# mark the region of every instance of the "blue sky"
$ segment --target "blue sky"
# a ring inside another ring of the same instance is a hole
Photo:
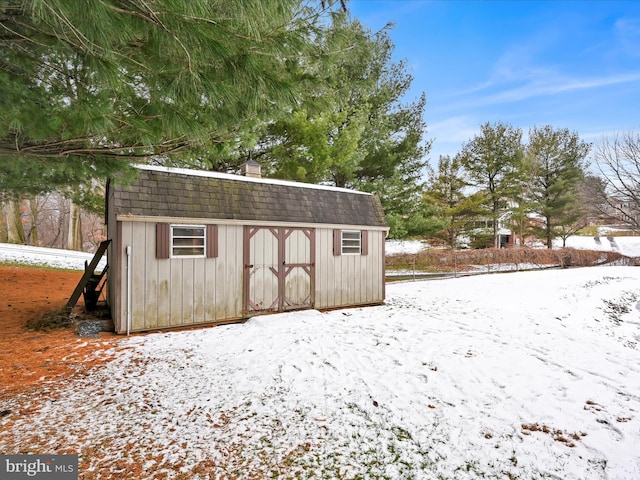
[[[395,59],[407,61],[414,79],[408,100],[413,100],[425,91],[427,98],[425,117],[433,144],[429,157],[434,166],[440,154],[454,155],[478,132],[480,124],[500,121],[523,129],[525,136],[530,127],[548,125],[577,132],[584,141],[597,142],[604,135],[640,129],[640,0],[616,1],[559,1],[495,0],[491,1],[455,0],[350,0],[347,5],[350,12],[372,31],[377,31],[390,21],[395,25],[389,33],[395,45]]]

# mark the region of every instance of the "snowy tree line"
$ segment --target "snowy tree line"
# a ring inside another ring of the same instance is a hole
[[[498,122],[482,124],[480,133],[463,145],[461,151],[453,157],[441,156],[435,169],[431,169],[422,201],[426,219],[424,234],[441,239],[452,248],[458,246],[461,238],[475,237],[475,246],[500,246],[499,227],[506,228],[523,244],[526,238],[540,239],[551,249],[553,239],[559,237],[564,240],[588,226],[611,224],[634,231],[640,231],[640,135],[633,132],[602,139],[594,145],[581,140],[578,134],[566,128],[548,126],[529,128],[527,141],[523,141],[523,129]],[[478,228],[479,220],[484,221],[486,229]]]

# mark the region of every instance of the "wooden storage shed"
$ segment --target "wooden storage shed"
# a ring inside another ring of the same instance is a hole
[[[124,333],[237,321],[258,314],[308,308],[322,309],[383,303],[385,296],[385,240],[388,228],[379,199],[374,195],[346,189],[245,176],[141,165],[138,177],[128,185],[110,182],[107,191],[107,230],[109,240],[107,298],[117,333]]]

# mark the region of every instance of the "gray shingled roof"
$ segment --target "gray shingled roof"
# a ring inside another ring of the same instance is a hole
[[[110,188],[113,194],[113,207],[116,215],[122,215],[220,219],[239,220],[372,226],[387,227],[386,220],[378,196],[343,190],[311,188],[300,183],[287,185],[256,181],[250,182],[239,176],[238,180],[186,174],[159,170],[140,170],[138,177],[129,185],[121,185],[112,182]]]

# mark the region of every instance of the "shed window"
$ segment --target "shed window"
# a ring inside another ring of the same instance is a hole
[[[206,251],[206,227],[203,225],[171,225],[171,257],[205,257]]]
[[[334,256],[347,255],[360,255],[364,256],[368,255],[368,230],[339,230],[337,229],[333,231],[333,252]]]
[[[357,255],[361,255],[362,242],[362,238],[361,231],[341,230],[341,253],[344,255],[352,254]]]

